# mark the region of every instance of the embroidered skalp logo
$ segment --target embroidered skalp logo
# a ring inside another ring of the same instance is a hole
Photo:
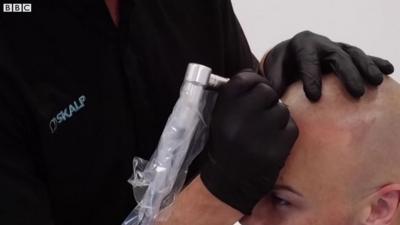
[[[71,104],[61,111],[54,117],[50,120],[49,127],[52,134],[54,134],[56,131],[59,125],[66,121],[70,118],[75,114],[85,107],[86,96],[84,95],[83,95],[78,98],[78,99],[71,103]]]

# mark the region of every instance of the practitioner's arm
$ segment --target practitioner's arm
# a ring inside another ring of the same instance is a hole
[[[210,193],[204,185],[198,176],[194,181],[183,190],[178,197],[171,210],[171,214],[166,222],[160,222],[156,225],[228,225],[232,225],[243,217],[242,213],[219,200]]]

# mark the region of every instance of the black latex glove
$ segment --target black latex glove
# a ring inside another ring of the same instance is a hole
[[[201,179],[209,191],[218,198],[229,205],[245,214],[249,214],[257,202],[271,190],[298,135],[298,130],[285,105],[278,102],[278,95],[268,84],[266,79],[255,73],[243,72],[233,77],[220,91],[213,115],[210,127],[210,139],[208,143],[208,160],[201,172]]]
[[[321,78],[323,73],[333,72],[338,75],[351,95],[358,98],[364,94],[364,81],[370,84],[376,86],[382,83],[384,74],[390,74],[394,72],[394,67],[389,61],[375,57],[366,55],[362,50],[356,47],[341,43],[336,43],[325,37],[308,31],[305,31],[298,34],[291,39],[283,42],[272,49],[268,54],[265,61],[262,66],[262,70],[264,74],[271,82],[272,87],[278,92],[278,95],[282,95],[288,86],[293,82],[299,80],[303,80],[304,90],[308,98],[313,101],[317,101],[321,96]]]

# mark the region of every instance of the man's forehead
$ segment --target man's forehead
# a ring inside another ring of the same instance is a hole
[[[330,76],[324,79],[324,88],[321,100],[317,103],[309,102],[303,92],[301,83],[297,83],[290,87],[283,98],[299,128],[300,135],[284,168],[278,182],[298,188],[311,189],[316,192],[326,189],[333,189],[347,186],[358,186],[356,177],[366,173],[362,171],[373,167],[364,165],[366,161],[386,157],[384,150],[391,150],[388,143],[394,142],[399,143],[398,138],[394,138],[394,133],[400,134],[399,123],[393,120],[400,110],[399,98],[400,94],[400,85],[388,78],[378,89],[368,89],[365,95],[360,99],[355,99],[348,95],[346,91],[337,78]],[[374,145],[380,152],[379,157],[371,156],[371,150]],[[397,124],[397,128],[388,133],[388,128],[390,123],[393,128]],[[397,145],[390,143],[392,147]],[[376,142],[373,146],[371,141]]]
[[[343,133],[335,133],[331,131],[322,131],[317,134],[301,133],[293,148],[291,153],[281,173],[280,181],[282,185],[310,184],[308,183],[312,182],[315,184],[320,184],[331,183],[333,179],[336,182],[344,181],[345,177],[349,175],[350,170],[354,169],[354,158],[351,154],[351,146],[347,145],[349,137]]]
[[[340,124],[335,117],[335,114],[310,104],[308,111],[304,111],[300,104],[294,104],[295,109],[291,110],[291,102],[288,103],[292,115],[298,126],[300,132],[299,137],[295,144],[278,181],[278,184],[289,185],[303,193],[306,196],[313,194],[314,198],[319,193],[325,193],[328,191],[338,191],[343,189],[343,184],[347,182],[353,166],[352,145],[351,145],[355,132],[351,132],[347,123]],[[292,101],[303,101],[302,96],[295,96],[290,99]],[[305,98],[304,101],[309,101]]]

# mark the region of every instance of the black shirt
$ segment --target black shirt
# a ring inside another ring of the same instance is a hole
[[[134,207],[135,203],[131,188],[127,181],[132,172],[132,160],[134,156],[149,158],[156,146],[165,123],[178,96],[186,67],[189,62],[198,62],[213,68],[214,73],[230,76],[245,68],[253,67],[255,62],[229,0],[130,0],[121,4],[121,22],[118,29],[114,26],[104,2],[100,0],[56,1],[32,0],[32,13],[0,13],[0,225],[73,225],[77,224],[92,225],[111,225],[120,224]]]

